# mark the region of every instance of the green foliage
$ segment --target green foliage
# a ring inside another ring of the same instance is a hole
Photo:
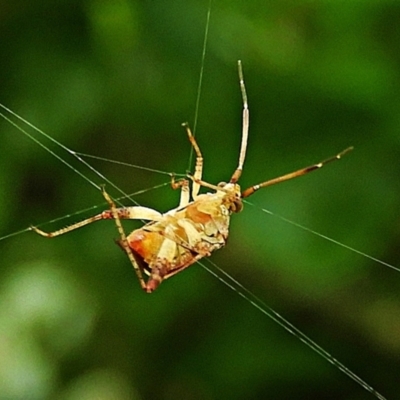
[[[391,264],[398,265],[399,218],[400,88],[400,4],[392,1],[213,1],[196,136],[205,158],[204,180],[216,183],[229,178],[237,163],[241,128],[241,101],[236,65],[242,59],[250,106],[250,139],[242,183],[245,187],[315,162],[354,144],[355,150],[344,159],[306,177],[258,192],[240,215],[233,217],[228,245],[211,259],[389,398],[398,398],[400,275],[369,259],[300,229],[262,211],[264,208]],[[374,398],[197,265],[165,283],[151,297],[141,292],[128,260],[112,241],[117,234],[113,223],[101,222],[50,241],[28,232],[1,240],[0,307],[0,399],[261,399],[337,399]],[[1,7],[0,101],[72,150],[169,172],[186,173],[190,147],[181,123],[188,120],[193,123],[208,2],[173,0],[155,2],[126,0],[46,1],[4,3]],[[102,197],[94,187],[5,121],[1,121],[2,153],[0,160],[0,223],[2,236],[102,203]],[[167,186],[153,191],[154,186],[169,180],[168,176],[99,161],[89,162],[127,193],[151,189],[134,200],[164,212],[177,204],[179,195]],[[46,141],[51,148],[98,184],[104,182],[63,151]],[[103,207],[41,227],[47,230],[56,229],[99,211]]]

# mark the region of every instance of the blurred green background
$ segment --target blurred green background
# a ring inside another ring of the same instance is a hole
[[[400,201],[400,1],[317,1],[213,0],[197,130],[197,137],[205,158],[204,180],[216,183],[229,178],[236,165],[240,141],[242,107],[237,75],[237,59],[243,61],[250,108],[250,139],[242,186],[248,186],[324,159],[353,144],[356,150],[341,161],[302,178],[258,192],[241,214],[233,216],[228,246],[212,256],[211,260],[293,323],[389,399],[399,398],[400,366],[400,274],[369,259],[264,213],[263,208],[399,267]],[[370,399],[374,397],[197,265],[166,282],[152,295],[142,293],[128,260],[112,241],[118,235],[112,222],[101,222],[50,241],[28,231],[0,240],[0,399],[329,399]],[[186,173],[191,149],[180,123],[193,122],[208,1],[181,0],[149,1],[120,0],[54,1],[45,0],[0,3],[0,101],[68,147],[78,151],[167,172]],[[4,120],[0,122],[0,236],[8,235],[35,224],[52,231],[103,210],[102,197],[95,188]],[[151,189],[169,180],[169,176],[99,161],[90,162],[125,192],[146,191],[134,198],[138,203],[164,211],[176,206],[180,195],[168,187]],[[63,150],[45,142],[97,184],[104,182]],[[67,216],[96,204],[101,206],[84,214]],[[54,224],[48,221],[67,215],[65,219]],[[40,141],[45,138],[30,130]],[[138,225],[127,222],[128,230]],[[108,186],[115,198],[119,193]]]

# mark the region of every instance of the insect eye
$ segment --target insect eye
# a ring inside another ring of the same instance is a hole
[[[238,198],[234,200],[233,205],[234,203],[234,208],[233,212],[239,213],[240,212],[243,210],[243,204],[240,198]]]
[[[220,184],[219,182],[217,186],[222,188],[226,186],[228,184],[225,182],[220,182]]]

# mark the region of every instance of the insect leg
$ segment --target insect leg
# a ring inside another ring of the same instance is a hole
[[[193,180],[192,189],[192,196],[193,200],[196,200],[198,193],[200,189],[200,185],[195,181],[200,181],[202,177],[203,165],[203,159],[202,154],[198,145],[192,133],[188,124],[189,123],[185,123],[181,125],[186,129],[188,136],[189,140],[191,143],[196,154],[196,160],[195,171],[194,176],[195,180]]]
[[[243,106],[242,119],[242,137],[239,158],[238,167],[234,172],[230,180],[230,183],[236,183],[239,179],[242,173],[244,163],[246,154],[249,126],[249,112],[247,96],[244,80],[242,65],[240,59],[238,62],[238,68],[240,88],[241,89]]]
[[[180,200],[179,204],[178,209],[182,208],[189,204],[190,200],[189,183],[187,179],[183,179],[178,181],[175,181],[174,176],[173,174],[171,177],[171,187],[175,190],[180,188],[181,189]]]
[[[169,262],[164,259],[163,261],[158,257],[158,261],[151,266],[151,271],[150,276],[148,280],[147,285],[145,290],[149,293],[153,291],[160,285],[162,281],[171,277],[182,271],[195,263],[202,258],[210,255],[210,251],[202,252],[195,255],[190,256],[185,263],[175,268],[171,268]],[[172,240],[166,239],[166,245],[176,248],[177,245],[181,245]]]
[[[114,219],[114,216],[110,210],[106,210],[101,213],[69,226],[52,232],[45,232],[37,228],[38,227],[31,226],[30,229],[44,237],[51,238],[67,233],[97,221],[107,219]],[[133,207],[115,208],[115,212],[119,219],[137,219],[150,220],[155,221],[161,219],[161,214],[156,211],[146,207],[137,206],[133,206]]]
[[[327,164],[333,161],[340,160],[344,155],[353,150],[353,147],[349,147],[336,155],[325,160],[307,167],[298,170],[270,180],[252,186],[246,189],[242,193],[242,198],[248,197],[258,190],[265,187],[269,186],[292,179],[306,174],[313,171],[321,168]]]
[[[128,244],[125,232],[123,228],[118,214],[118,210],[115,205],[115,204],[111,198],[105,190],[104,186],[102,189],[102,193],[105,199],[109,205],[111,213],[114,219],[121,238],[120,242],[119,242],[125,251],[133,267],[138,279],[141,286],[143,290],[147,290],[146,284],[143,278],[142,272],[134,257],[130,248]]]

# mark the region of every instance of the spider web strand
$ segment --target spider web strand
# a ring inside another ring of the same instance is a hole
[[[300,330],[255,295],[248,289],[208,258],[206,262],[210,263],[217,272],[206,266],[201,262],[198,263],[208,272],[247,301],[254,307],[262,313],[267,316],[289,333],[296,337],[303,343],[338,369],[347,376],[357,383],[363,388],[380,400],[387,400],[386,398],[342,363]]]
[[[393,265],[354,248],[318,232],[315,231],[300,224],[273,212],[264,208],[258,207],[252,203],[246,200],[245,203],[251,206],[255,207],[259,209],[263,212],[279,219],[289,224],[314,235],[319,237],[327,241],[335,244],[339,246],[364,257],[370,260],[387,267],[397,272],[400,272],[400,268]]]

